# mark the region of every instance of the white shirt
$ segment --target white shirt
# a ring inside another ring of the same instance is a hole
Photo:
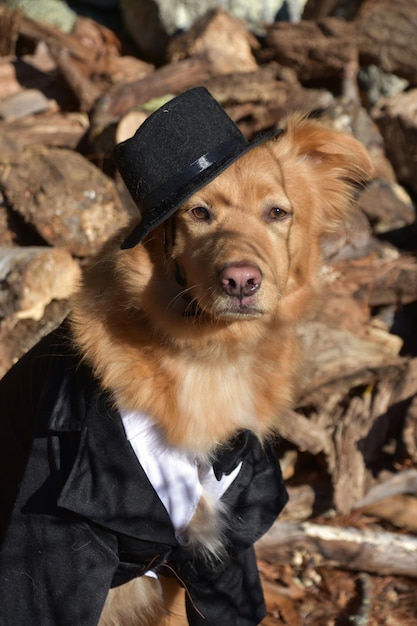
[[[221,497],[236,478],[241,468],[242,462],[227,476],[223,475],[220,481],[217,480],[210,464],[202,464],[190,455],[176,448],[170,447],[165,440],[163,433],[154,421],[147,415],[139,412],[128,412],[121,410],[121,416],[126,435],[139,461],[149,480],[168,513],[174,527],[177,538],[181,537],[194,514],[201,496],[204,492],[217,499]]]

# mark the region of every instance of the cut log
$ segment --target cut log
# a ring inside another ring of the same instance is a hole
[[[0,98],[6,98],[20,93],[27,89],[33,88],[41,91],[49,101],[51,110],[61,107],[66,110],[75,106],[76,100],[70,90],[63,81],[56,69],[56,65],[52,59],[45,45],[41,42],[33,55],[26,55],[22,57],[8,57],[0,60],[0,77],[1,91]]]
[[[78,153],[68,150],[30,146],[21,152],[0,156],[0,185],[10,206],[21,215],[26,222],[31,224],[44,241],[53,246],[64,246],[76,256],[83,257],[92,255],[110,236],[127,223],[130,216],[127,210],[122,206],[113,181]]]
[[[0,126],[0,151],[3,155],[11,149],[6,146],[6,140],[9,145],[13,144],[21,149],[30,145],[39,145],[64,148],[75,150],[83,137],[88,130],[89,126],[88,116],[85,113],[75,112],[70,113],[50,112],[43,115],[32,116],[19,120],[9,121]]]
[[[81,112],[88,112],[92,109],[94,104],[104,91],[97,86],[82,72],[77,64],[65,48],[58,46],[55,42],[51,42],[49,46],[51,54],[55,61],[59,70],[79,102]]]
[[[343,79],[346,71],[352,64],[357,65],[358,57],[353,25],[340,18],[329,17],[315,21],[303,21],[296,24],[291,24],[280,22],[267,26],[266,45],[269,56],[284,66],[295,70],[300,81],[306,82],[318,79],[323,80],[331,78],[338,78]]]
[[[261,626],[276,626],[281,623],[290,624],[293,626],[303,626],[302,618],[295,599],[291,597],[286,588],[284,593],[279,593],[284,587],[279,587],[267,580],[263,580],[262,583],[263,592],[268,613],[277,614],[284,619],[284,622],[278,621],[272,617],[267,617],[261,622]],[[301,590],[298,594],[302,595]]]
[[[334,490],[334,506],[339,513],[346,514],[356,507],[365,495],[369,480],[367,470],[371,470],[381,464],[383,446],[392,438],[396,438],[400,426],[389,410],[392,405],[397,382],[399,377],[379,379],[376,385],[365,388],[362,394],[357,393],[349,402],[347,409],[342,409],[340,405],[330,418],[326,431],[333,431],[332,441],[334,445],[333,449],[328,447],[327,462]]]
[[[406,411],[404,427],[402,436],[403,438],[404,445],[408,454],[413,462],[417,464],[417,392]]]
[[[366,338],[358,336],[346,330],[331,328],[326,324],[313,321],[302,325],[299,330],[305,357],[305,363],[303,369],[303,379],[297,403],[300,406],[321,406],[323,399],[330,395],[335,394],[346,395],[354,386],[373,384],[380,377],[403,375],[406,368],[407,361],[402,359],[379,343]]]
[[[0,246],[4,246],[8,247],[13,246],[16,242],[18,227],[16,223],[11,223],[11,219],[16,215],[6,207],[3,194],[0,191]]]
[[[40,90],[34,89],[27,89],[27,90],[19,92],[0,102],[0,118],[7,120],[19,119],[31,115],[47,111],[50,107],[50,103]]]
[[[314,20],[328,16],[341,15],[346,19],[352,19],[355,15],[363,1],[364,0],[350,0],[347,2],[344,0],[307,0],[304,6],[302,17],[303,20]]]
[[[169,64],[160,68],[150,75],[132,83],[117,85],[109,89],[107,93],[96,104],[93,117],[93,133],[119,121],[120,118],[133,108],[145,103],[151,99],[171,94],[175,94],[204,82],[210,75],[212,71],[211,63],[207,59],[193,58],[173,64]]]
[[[42,318],[46,305],[55,299],[66,299],[71,295],[80,278],[80,267],[67,250],[60,248],[34,247],[16,247],[12,248],[2,248],[0,254],[0,319],[11,317],[15,320],[28,318],[38,320]]]
[[[398,181],[415,192],[417,191],[417,162],[415,158],[415,147],[417,139],[417,89],[410,90],[381,100],[372,110],[372,116],[379,127],[385,142],[387,155],[395,171]]]
[[[376,573],[380,575],[389,574],[417,577],[417,538],[383,531],[365,530],[347,527],[323,525],[305,522],[301,524],[281,522],[276,522],[268,533],[256,543],[256,553],[258,558],[280,565],[302,562],[307,562],[318,567],[340,568],[350,570]]]
[[[5,56],[14,54],[16,42],[19,34],[19,25],[21,18],[21,13],[15,10],[13,10],[5,6],[0,6],[0,56]]]
[[[346,285],[350,285],[351,293],[355,298],[370,306],[382,306],[391,304],[396,306],[408,304],[417,300],[417,259],[410,255],[400,255],[393,249],[391,258],[379,258],[374,254],[360,259],[349,261],[344,261],[334,264],[333,269],[339,274]]]
[[[205,81],[204,84],[225,109],[247,137],[251,137],[255,134],[268,128],[276,126],[292,111],[309,113],[313,110],[325,110],[333,105],[334,99],[330,92],[324,89],[304,89],[298,81],[294,72],[287,68],[283,68],[274,61],[259,68],[256,72],[246,73],[236,73],[225,76],[217,75]]]
[[[15,21],[18,34],[38,43],[41,42],[47,45],[59,70],[79,102],[82,111],[89,111],[94,103],[106,90],[109,82],[114,82],[124,75],[122,64],[112,61],[120,58],[120,42],[117,37],[112,31],[90,19],[81,17],[77,18],[74,29],[72,33],[66,33],[56,27],[30,18],[20,12]],[[3,24],[12,12],[0,13],[0,33]],[[145,73],[152,70],[150,65],[136,60],[136,67],[146,68]],[[118,74],[118,79],[111,75],[112,71]]]
[[[173,62],[188,58],[203,56],[209,59],[216,74],[229,74],[235,72],[254,72],[257,68],[257,63],[252,53],[252,49],[260,47],[254,36],[250,34],[244,22],[232,16],[222,8],[215,8],[198,19],[190,30],[174,38],[168,46],[168,59]]]
[[[62,248],[35,247],[29,246],[16,247],[10,248],[0,248],[0,375],[1,378],[11,366],[44,335],[58,325],[68,312],[67,300],[74,291],[79,281],[81,273],[79,264],[68,251]]]
[[[356,504],[355,509],[361,513],[373,517],[390,522],[395,526],[406,529],[412,532],[417,532],[417,471],[413,468],[398,472],[370,489],[364,498]]]
[[[45,335],[56,328],[59,325],[69,312],[69,305],[67,300],[52,300],[46,307],[41,320],[35,320],[30,318],[20,319],[9,317],[3,320],[0,325],[0,378],[7,372],[10,367]]]
[[[333,454],[329,454],[327,459],[334,489],[334,505],[337,511],[343,514],[349,513],[355,505],[357,501],[364,496],[366,485],[366,468],[363,455],[358,444],[368,433],[372,425],[370,417],[370,394],[364,394],[363,397],[355,396],[351,401],[347,410],[334,415],[334,445]]]
[[[289,498],[288,502],[284,510],[280,516],[280,521],[301,522],[312,517],[316,501],[316,495],[314,489],[309,485],[301,485],[296,487],[287,486]]]
[[[328,448],[330,444],[327,433],[319,426],[313,423],[302,415],[293,411],[284,411],[278,417],[277,428],[281,437],[294,444],[301,450],[305,450],[313,454],[317,454]]]
[[[354,23],[360,56],[362,64],[369,64],[373,63],[380,67],[386,72],[396,74],[408,80],[413,84],[417,84],[417,40],[416,36],[417,24],[417,3],[413,0],[397,0],[393,2],[389,0],[365,0]]]
[[[412,201],[409,195],[404,188],[397,183],[386,180],[375,180],[360,194],[358,202],[359,206],[367,216],[372,225],[372,229],[374,234],[384,233],[413,224],[416,218],[416,212]]]
[[[369,254],[373,247],[374,242],[368,218],[360,208],[352,207],[352,211],[346,220],[336,228],[322,238],[321,244],[324,260],[333,264],[338,261],[345,260],[351,260],[364,257]]]
[[[158,2],[153,1],[119,0],[120,7],[123,17],[123,21],[128,33],[134,42],[141,56],[159,65],[165,61],[166,49],[169,39],[168,32],[175,32],[179,29],[175,23],[169,25],[173,28],[169,28],[165,21],[166,14],[183,15],[181,8],[176,7],[172,7],[172,2],[165,3],[162,12],[158,6]],[[187,15],[187,8],[185,12]]]
[[[370,489],[364,498],[356,504],[356,508],[361,508],[371,506],[380,501],[400,494],[412,494],[417,496],[417,470],[413,468],[412,469],[404,470],[393,475],[387,479]]]
[[[75,58],[87,64],[92,64],[97,61],[99,51],[95,48],[84,45],[76,36],[64,32],[58,28],[46,23],[31,19],[31,18],[20,13],[19,20],[19,34],[37,41],[43,41],[49,44],[58,46],[62,49],[66,50]]]
[[[0,57],[0,83],[2,87],[2,92],[1,99],[5,99],[14,95],[18,93],[22,90],[22,87],[16,76],[16,73],[14,63],[15,60],[14,57]]]
[[[344,93],[342,97],[336,98],[333,106],[329,109],[324,111],[324,118],[331,118],[335,128],[353,134],[366,148],[374,166],[374,179],[382,179],[388,181],[396,181],[395,173],[385,153],[385,147],[383,137],[377,125],[366,108],[361,105],[358,94],[350,95]],[[354,89],[357,90],[357,76],[355,75],[353,80],[355,81]]]
[[[361,512],[372,517],[389,522],[394,526],[405,529],[413,533],[417,532],[417,497],[405,494],[397,494],[388,497],[362,508]]]

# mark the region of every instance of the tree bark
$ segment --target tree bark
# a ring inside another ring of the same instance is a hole
[[[151,99],[160,97],[171,93],[175,94],[204,82],[211,74],[211,63],[205,58],[193,58],[164,66],[157,70],[152,74],[133,83],[117,85],[110,89],[102,99],[98,102],[95,110],[93,123],[97,127],[104,127],[116,122],[125,114],[134,107],[145,103]]]
[[[383,531],[365,530],[355,528],[308,523],[299,524],[295,523],[276,522],[269,532],[256,543],[257,557],[277,565],[290,564],[299,556],[303,562],[313,562],[316,567],[340,568],[355,571],[372,572],[382,575],[398,575],[417,577],[417,538]]]
[[[359,51],[362,64],[375,64],[381,67],[385,72],[396,74],[417,85],[417,2],[413,0],[377,0],[366,0],[362,6],[355,22]]]
[[[357,63],[357,49],[352,24],[342,19],[332,17],[313,21],[304,21],[294,24],[279,22],[267,27],[266,45],[272,58],[285,66],[294,69],[297,73],[299,80],[303,82],[319,79],[339,77],[343,79],[347,67]]]

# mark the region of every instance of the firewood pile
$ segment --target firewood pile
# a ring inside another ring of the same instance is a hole
[[[340,626],[344,624],[400,626],[417,624],[417,224],[415,204],[417,188],[417,0],[361,0],[341,1],[307,0],[301,22],[282,21],[266,24],[260,34],[251,32],[247,24],[220,8],[207,11],[189,30],[167,38],[163,61],[155,62],[139,52],[130,39],[88,18],[79,18],[70,34],[0,4],[0,377],[38,339],[62,321],[68,311],[68,301],[86,260],[136,212],[110,159],[114,144],[132,135],[140,123],[167,98],[195,85],[206,85],[248,137],[277,125],[290,111],[301,110],[329,120],[337,127],[350,131],[366,145],[375,165],[375,177],[359,194],[351,222],[325,242],[321,292],[300,332],[306,356],[296,407],[281,418],[281,440],[277,446],[291,499],[285,512],[257,547],[269,612],[264,625]]]

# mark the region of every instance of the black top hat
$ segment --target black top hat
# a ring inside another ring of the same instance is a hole
[[[114,150],[114,158],[127,188],[141,210],[141,221],[120,247],[129,249],[139,243],[150,231],[170,217],[183,202],[199,189],[212,180],[246,152],[280,133],[280,130],[271,130],[249,143],[224,110],[205,88],[198,87],[189,90],[172,99],[149,116],[139,128],[133,137],[117,145]]]

